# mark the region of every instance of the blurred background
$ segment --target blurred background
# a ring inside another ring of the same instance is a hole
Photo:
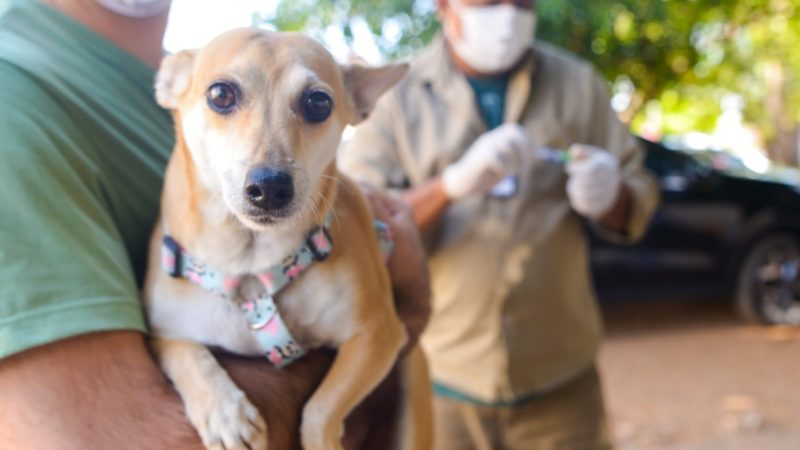
[[[614,109],[643,141],[649,167],[660,179],[664,202],[642,244],[620,248],[595,239],[592,243],[592,264],[608,330],[600,359],[615,444],[620,449],[800,449],[800,330],[800,173],[796,168],[800,155],[800,0],[538,0],[537,38],[567,49],[592,62],[608,81]],[[374,64],[408,56],[424,46],[438,31],[434,0],[228,0],[224,3],[175,0],[165,45],[168,51],[199,46],[226,28],[250,25],[308,33],[324,42],[341,62],[354,53]]]
[[[800,118],[800,0],[538,0],[537,38],[567,49],[588,60],[607,78],[612,95],[612,107],[641,139],[647,152],[647,166],[659,177],[664,201],[643,243],[632,247],[618,247],[594,239],[591,259],[608,329],[600,360],[615,443],[619,449],[800,449],[800,276]],[[302,31],[322,40],[341,62],[355,53],[371,64],[410,56],[438,33],[434,0],[227,0],[223,2],[175,0],[164,46],[169,51],[201,46],[217,34],[232,27],[254,25],[272,29]]]
[[[798,163],[798,125],[800,121],[800,86],[796,79],[800,69],[800,4],[795,0],[704,0],[682,1],[656,0],[539,0],[537,7],[538,21],[537,38],[565,48],[590,61],[608,80],[614,92],[613,107],[638,135],[657,140],[668,137],[692,148],[705,147],[730,150],[750,168],[763,172],[769,165],[765,156],[774,163],[791,164]],[[167,50],[199,46],[224,29],[252,24],[281,30],[302,31],[324,41],[341,60],[354,52],[371,63],[405,57],[426,45],[438,30],[434,0],[355,0],[335,1],[313,0],[228,0],[223,9],[212,2],[176,0],[166,42]]]
[[[538,0],[537,38],[567,49],[592,62],[608,81],[614,110],[643,139],[649,168],[659,177],[664,201],[644,241],[635,247],[619,247],[593,239],[592,262],[608,331],[600,359],[615,444],[620,449],[800,449],[800,394],[796,388],[800,368],[800,262],[800,172],[795,168],[800,158],[800,0]],[[406,57],[425,45],[438,32],[434,0],[356,0],[342,1],[280,0],[250,12],[250,21],[263,27],[306,32],[325,42],[341,61],[355,53],[371,63]]]

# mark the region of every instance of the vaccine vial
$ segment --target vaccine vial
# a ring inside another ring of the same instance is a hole
[[[497,198],[508,198],[512,197],[517,194],[518,183],[518,179],[516,175],[512,175],[504,178],[495,185],[490,191],[490,196]]]

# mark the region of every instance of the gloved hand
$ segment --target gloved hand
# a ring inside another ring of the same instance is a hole
[[[521,125],[509,122],[483,134],[473,143],[460,160],[447,167],[442,174],[442,179],[445,192],[453,201],[474,194],[488,192],[494,185],[521,165],[525,158],[529,156],[533,148],[530,138],[527,132]]]
[[[567,183],[567,192],[569,200],[574,210],[585,217],[596,220],[602,217],[611,210],[617,199],[621,179],[618,158],[613,154],[603,149],[594,146],[581,144],[573,144],[569,149],[570,162],[566,164],[566,171],[569,176]]]

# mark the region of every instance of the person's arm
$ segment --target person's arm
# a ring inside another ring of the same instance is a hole
[[[142,334],[120,331],[88,334],[31,349],[0,361],[0,419],[0,440],[6,448],[48,448],[71,449],[102,448],[132,449],[149,448],[202,449],[198,436],[186,420],[181,401],[171,388],[149,355]]]
[[[148,352],[143,335],[137,332],[115,331],[86,334],[33,348],[0,361],[0,441],[12,448],[105,448],[130,449],[151,448],[202,449],[198,436],[186,419],[182,402],[164,377]],[[285,369],[276,369],[262,359],[217,355],[219,360],[268,421],[270,449],[296,448],[302,407],[326,373],[333,358],[331,351],[315,351]],[[398,312],[407,327],[411,343],[416,342],[430,314],[430,289],[423,251],[408,209],[392,201],[383,210],[389,213],[381,217],[390,223],[394,232],[396,249],[389,266]],[[356,449],[368,438],[376,448],[386,448],[391,437],[390,432],[374,433],[374,429],[391,430],[392,409],[396,407],[397,383],[396,374],[391,374],[348,418],[345,448]]]
[[[0,390],[3,394],[0,403],[0,440],[6,448],[113,449],[203,449],[198,436],[187,420],[183,404],[149,354],[144,336],[136,332],[115,331],[87,334],[35,348],[0,361]],[[260,410],[269,424],[269,444],[272,449],[295,449],[302,406],[326,372],[333,356],[328,352],[313,352],[286,370],[274,369],[264,360],[226,355],[219,356],[221,362],[237,383]]]
[[[405,191],[404,198],[413,208],[415,221],[421,231],[425,231],[437,221],[450,203],[475,195],[481,195],[489,191],[501,180],[518,169],[522,162],[531,156],[533,148],[528,131],[516,123],[506,123],[481,135],[466,150],[461,158],[447,166],[442,173],[423,184]]]
[[[567,192],[570,203],[576,212],[596,222],[601,228],[618,235],[627,235],[631,207],[630,190],[623,180],[620,168],[620,162],[617,156],[602,148],[583,144],[575,144],[570,147],[571,160],[566,167],[566,171],[569,176],[567,184]]]
[[[390,273],[397,312],[401,320],[406,326],[409,338],[405,349],[413,347],[427,324],[431,310],[430,300],[431,296],[430,281],[427,260],[415,219],[413,206],[388,194],[363,184],[362,189],[369,200],[375,217],[389,225],[394,239],[394,250],[388,262],[388,269]]]
[[[586,112],[583,142],[570,146],[570,161],[566,168],[569,178],[567,185],[567,194],[574,210],[590,220],[596,233],[605,239],[619,243],[633,243],[641,239],[658,204],[659,194],[657,183],[644,166],[644,154],[636,140],[610,107],[610,103],[605,82],[592,72],[592,96],[584,108]]]
[[[527,131],[517,123],[508,123],[485,133],[467,148],[461,158],[447,166],[442,173],[421,184],[400,190],[401,196],[413,211],[413,218],[419,230],[426,231],[436,223],[450,204],[470,196],[484,194],[507,175],[514,172],[525,158],[529,158],[533,148]],[[396,159],[397,149],[384,113],[373,116],[369,121],[359,127],[353,141],[343,154],[343,170],[366,185],[381,187],[396,187],[401,184],[396,181],[404,177],[398,171],[399,163],[389,164]]]
[[[437,223],[440,218],[451,202],[451,201],[444,189],[441,177],[437,176],[424,184],[404,190],[401,194],[403,199],[411,208],[413,212],[413,219],[418,229],[423,232],[428,230]]]
[[[202,449],[199,438],[186,418],[183,404],[153,360],[140,333],[119,331],[87,334],[31,349],[0,361],[0,441],[8,448],[53,448],[66,449],[113,448],[122,450],[147,448]],[[314,351],[285,369],[275,369],[264,360],[225,354],[216,356],[268,422],[269,448],[274,449],[296,448],[302,407],[321,381],[333,359],[333,351]],[[392,429],[386,418],[391,418],[398,391],[394,373],[390,376],[349,416],[344,441],[346,449],[360,449],[365,439],[371,439],[376,448],[387,448],[392,435],[377,436],[369,432],[379,426],[386,430]],[[423,328],[429,315],[429,290],[424,265],[410,281],[394,287],[399,313],[415,342]],[[405,273],[413,274],[415,270],[406,265]]]
[[[603,227],[616,233],[623,234],[627,232],[627,226],[630,219],[630,212],[631,202],[629,189],[624,183],[620,183],[614,204],[610,210],[604,215],[598,219],[598,223]]]

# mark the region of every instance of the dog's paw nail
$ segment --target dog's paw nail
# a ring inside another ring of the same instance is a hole
[[[267,450],[267,444],[266,423],[257,410],[237,388],[237,392],[219,396],[205,412],[195,416],[198,420],[193,420],[205,447],[210,450]]]

